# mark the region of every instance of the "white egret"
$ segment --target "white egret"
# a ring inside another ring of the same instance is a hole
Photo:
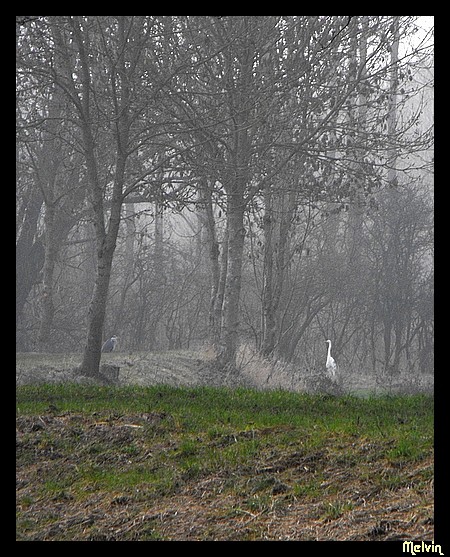
[[[331,355],[331,341],[326,339],[326,343],[328,343],[328,350],[326,363],[326,367],[328,374],[333,381],[337,381],[337,365],[334,359]]]

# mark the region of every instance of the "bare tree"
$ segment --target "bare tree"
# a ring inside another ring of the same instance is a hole
[[[86,297],[87,284],[93,285],[82,367],[84,374],[97,375],[105,322],[132,348],[180,347],[203,335],[215,342],[218,368],[235,370],[237,346],[248,332],[264,354],[292,360],[306,355],[312,363],[323,335],[330,335],[341,363],[418,362],[417,345],[429,355],[432,322],[429,309],[429,278],[416,259],[430,216],[425,207],[404,192],[429,169],[422,154],[433,141],[428,130],[417,130],[420,109],[406,110],[413,95],[415,66],[426,62],[427,49],[406,50],[402,39],[414,30],[414,16],[89,16],[18,16],[20,111],[18,252],[30,255],[27,281],[20,270],[18,303],[23,309],[27,295],[41,316],[41,339],[48,338],[52,323],[56,270],[68,281],[57,285],[67,298]],[[171,237],[171,223],[188,210],[196,210],[191,238],[177,242]],[[392,269],[401,274],[405,297],[390,287]],[[412,232],[409,214],[423,215],[420,227]],[[76,316],[79,324],[86,305],[82,299]],[[43,285],[33,293],[30,285],[43,278]],[[78,269],[90,276],[82,287]],[[390,194],[393,198],[390,214],[384,203]],[[394,295],[402,299],[401,305],[387,303]],[[409,273],[419,272],[421,281],[411,281]],[[69,267],[76,246],[76,266]],[[412,213],[400,211],[404,202]],[[67,293],[76,280],[80,287]],[[70,239],[66,228],[74,222]],[[83,185],[89,195],[84,203]]]
[[[73,120],[79,128],[79,143],[85,162],[90,202],[96,237],[97,253],[97,264],[95,286],[89,311],[87,341],[81,368],[86,375],[95,375],[98,370],[104,322],[112,264],[121,218],[122,205],[126,194],[131,192],[140,182],[140,178],[129,179],[127,169],[130,158],[153,130],[151,121],[142,122],[141,117],[145,100],[139,96],[146,90],[147,81],[142,82],[140,62],[154,24],[145,16],[48,16],[42,24],[52,38],[48,45],[54,44],[54,51],[59,63],[49,67],[43,65],[40,60],[34,60],[34,72],[49,79],[66,97],[73,107]],[[141,171],[141,178],[150,175],[152,170]]]

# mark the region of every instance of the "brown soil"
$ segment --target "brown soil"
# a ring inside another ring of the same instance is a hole
[[[50,409],[45,415],[17,418],[17,540],[318,540],[433,540],[433,505],[432,456],[395,465],[380,457],[383,447],[357,439],[351,448],[355,458],[348,462],[332,456],[338,454],[335,447],[306,452],[287,446],[262,452],[244,467],[218,469],[214,473],[182,474],[165,490],[155,488],[150,481],[108,486],[94,479],[83,483],[81,479],[87,467],[113,469],[118,472],[147,469],[151,471],[160,455],[171,453],[176,447],[176,435],[157,435],[159,426],[168,417],[157,413],[109,417],[71,413],[57,414]],[[154,442],[142,434],[150,429],[155,432]],[[261,436],[278,434],[272,430],[256,432]],[[211,442],[225,444],[233,440],[222,438]],[[340,456],[351,447],[340,447]],[[311,487],[311,479],[315,480],[315,492]],[[107,451],[98,449],[107,446]]]

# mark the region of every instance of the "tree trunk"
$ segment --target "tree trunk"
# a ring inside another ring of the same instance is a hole
[[[98,179],[96,161],[94,156],[93,141],[91,144],[91,135],[88,131],[86,135],[87,145],[92,147],[87,150],[87,162],[88,172],[91,183],[91,189],[97,245],[97,259],[96,278],[93,295],[89,309],[88,316],[89,325],[86,345],[81,366],[82,374],[89,376],[97,376],[99,372],[103,331],[112,264],[120,224],[123,182],[125,169],[125,161],[124,157],[119,157],[116,164],[116,172],[108,228],[106,232],[105,227],[103,201],[103,193]]]
[[[349,234],[347,250],[349,265],[354,265],[359,258],[363,225],[365,204],[365,198],[364,191],[358,183],[354,189],[352,202],[349,204],[348,223]],[[361,34],[355,36],[354,43],[355,62],[354,67],[359,67],[360,80],[364,81],[367,77],[367,38],[368,20],[367,16],[359,16],[361,19]],[[353,112],[350,111],[349,115],[353,119],[353,124],[361,134],[367,133],[367,116],[368,100],[365,90],[361,89],[358,93],[357,104]],[[358,149],[351,148],[351,156],[354,160],[355,176],[362,170],[362,163],[366,153],[361,147],[362,142],[359,138],[357,143]],[[356,59],[356,54],[359,49],[359,60]]]
[[[387,122],[389,138],[392,138],[392,142],[395,142],[394,136],[396,132],[397,124],[397,96],[399,81],[398,72],[399,50],[400,35],[399,34],[399,16],[393,16],[392,28],[393,36],[393,41],[391,49],[391,62],[389,96],[389,109]],[[397,174],[396,170],[397,152],[395,148],[391,148],[388,157],[388,182],[391,188],[395,188],[397,184]]]
[[[120,224],[122,203],[123,201],[122,194],[125,170],[126,158],[119,154],[116,163],[116,170],[111,203],[110,216],[107,230],[105,229],[103,199],[103,193],[98,178],[97,169],[91,133],[87,130],[86,137],[86,144],[91,147],[87,152],[87,162],[88,172],[91,183],[92,202],[94,213],[94,221],[97,243],[97,259],[96,280],[93,295],[88,314],[88,329],[87,342],[81,367],[82,373],[88,376],[97,376],[99,372],[103,331],[112,265]]]
[[[393,41],[391,49],[391,62],[389,95],[389,109],[387,121],[388,131],[388,136],[394,141],[393,136],[395,135],[397,122],[397,101],[398,79],[398,63],[399,41],[399,16],[393,16],[392,27],[393,37]],[[398,371],[394,368],[395,362],[391,366],[390,362],[392,351],[391,347],[392,343],[393,320],[392,318],[394,309],[389,303],[389,314],[385,316],[384,325],[385,367],[395,374]],[[387,177],[389,188],[389,195],[393,204],[398,193],[397,188],[397,174],[396,169],[397,155],[395,149],[391,149],[388,154],[388,166]],[[389,243],[394,238],[386,238],[386,243]]]
[[[125,54],[127,42],[125,16],[118,16],[118,29],[119,53],[117,63],[110,77],[114,82],[113,90],[116,115],[115,138],[115,172],[112,190],[110,213],[107,227],[104,206],[104,192],[99,179],[96,154],[96,147],[92,125],[91,110],[91,67],[77,16],[72,16],[75,40],[77,44],[80,57],[81,73],[82,97],[79,104],[80,108],[81,124],[88,177],[90,185],[91,200],[97,244],[97,266],[96,281],[88,315],[88,329],[87,340],[80,371],[87,376],[98,376],[101,355],[102,337],[112,265],[120,225],[126,164],[128,156],[130,125],[129,115],[130,101],[130,83],[125,60]],[[116,86],[120,82],[120,91]]]
[[[32,188],[29,194],[29,198],[26,203],[26,207],[17,240],[16,245],[16,327],[17,331],[16,344],[18,350],[24,350],[28,348],[27,343],[27,337],[22,328],[22,317],[26,301],[32,288],[39,280],[39,275],[44,262],[44,251],[41,240],[37,236],[38,222],[43,200],[42,194],[40,190],[36,188]]]
[[[267,356],[271,355],[275,350],[280,328],[280,318],[279,313],[280,303],[283,291],[289,232],[291,226],[293,213],[295,209],[296,199],[295,192],[277,191],[275,197],[273,193],[266,191],[266,207],[263,225],[264,229],[264,256],[262,310],[263,316],[262,339],[262,353]]]
[[[101,356],[101,351],[103,332],[103,326],[105,317],[108,293],[111,273],[112,259],[112,253],[110,254],[102,254],[97,263],[97,273],[93,296],[90,305],[88,315],[89,324],[88,329],[87,341],[81,366],[82,375],[97,377],[99,372],[99,367]]]
[[[135,216],[134,203],[124,204],[125,216],[125,225],[126,231],[125,244],[126,248],[125,255],[125,269],[123,281],[121,287],[120,298],[117,311],[115,312],[115,316],[110,329],[111,334],[116,333],[119,329],[120,325],[126,318],[127,314],[126,310],[127,296],[136,279],[135,274],[135,241],[136,233]]]
[[[161,289],[165,281],[163,247],[164,221],[164,206],[158,202],[155,202],[154,229],[154,263],[156,282],[156,288]]]
[[[214,346],[219,347],[222,329],[222,317],[223,303],[225,295],[226,278],[227,274],[228,260],[228,223],[225,230],[222,243],[222,247],[219,264],[219,278],[217,290],[214,301],[213,314],[214,312],[214,327],[212,333]]]
[[[211,191],[206,180],[203,180],[200,186],[201,190],[201,194],[200,198],[201,206],[199,216],[202,226],[206,232],[206,241],[209,260],[211,287],[209,310],[210,340],[214,344],[220,339],[220,319],[221,311],[218,315],[216,320],[216,304],[218,300],[220,281],[220,267],[219,258],[220,252],[216,229]]]
[[[255,52],[255,45],[252,39],[252,18],[244,15],[238,23],[242,36],[242,43],[239,55],[235,57],[233,52],[228,51],[224,70],[228,87],[228,105],[232,124],[231,129],[232,147],[229,153],[230,173],[224,177],[224,185],[227,195],[228,252],[225,292],[222,310],[222,326],[220,346],[217,361],[219,367],[236,370],[236,355],[238,344],[240,315],[239,308],[242,274],[243,251],[245,235],[244,214],[249,198],[246,191],[250,175],[251,145],[250,129],[252,125],[251,113],[254,108],[252,97],[253,64]],[[238,73],[234,64],[237,60],[239,67]]]
[[[275,327],[276,327],[274,302],[273,295],[273,278],[274,256],[273,236],[275,225],[274,218],[272,193],[267,189],[265,195],[265,211],[263,220],[264,242],[264,252],[262,306],[262,353],[267,356],[273,352],[275,341]]]
[[[53,297],[53,277],[57,254],[57,250],[55,234],[55,207],[53,203],[46,203],[44,220],[45,226],[45,257],[43,269],[43,281],[42,308],[43,312],[40,325],[39,334],[39,343],[44,347],[48,346],[55,311]]]
[[[238,344],[239,326],[239,306],[241,287],[243,251],[245,234],[244,219],[244,203],[243,196],[238,193],[228,195],[227,219],[228,221],[228,249],[226,283],[222,317],[222,331],[219,356],[218,354],[218,361],[219,367],[234,369],[236,362],[236,353]]]

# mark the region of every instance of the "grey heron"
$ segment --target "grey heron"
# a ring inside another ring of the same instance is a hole
[[[114,335],[103,344],[102,348],[102,352],[110,352],[114,351],[117,343],[117,336]]]

